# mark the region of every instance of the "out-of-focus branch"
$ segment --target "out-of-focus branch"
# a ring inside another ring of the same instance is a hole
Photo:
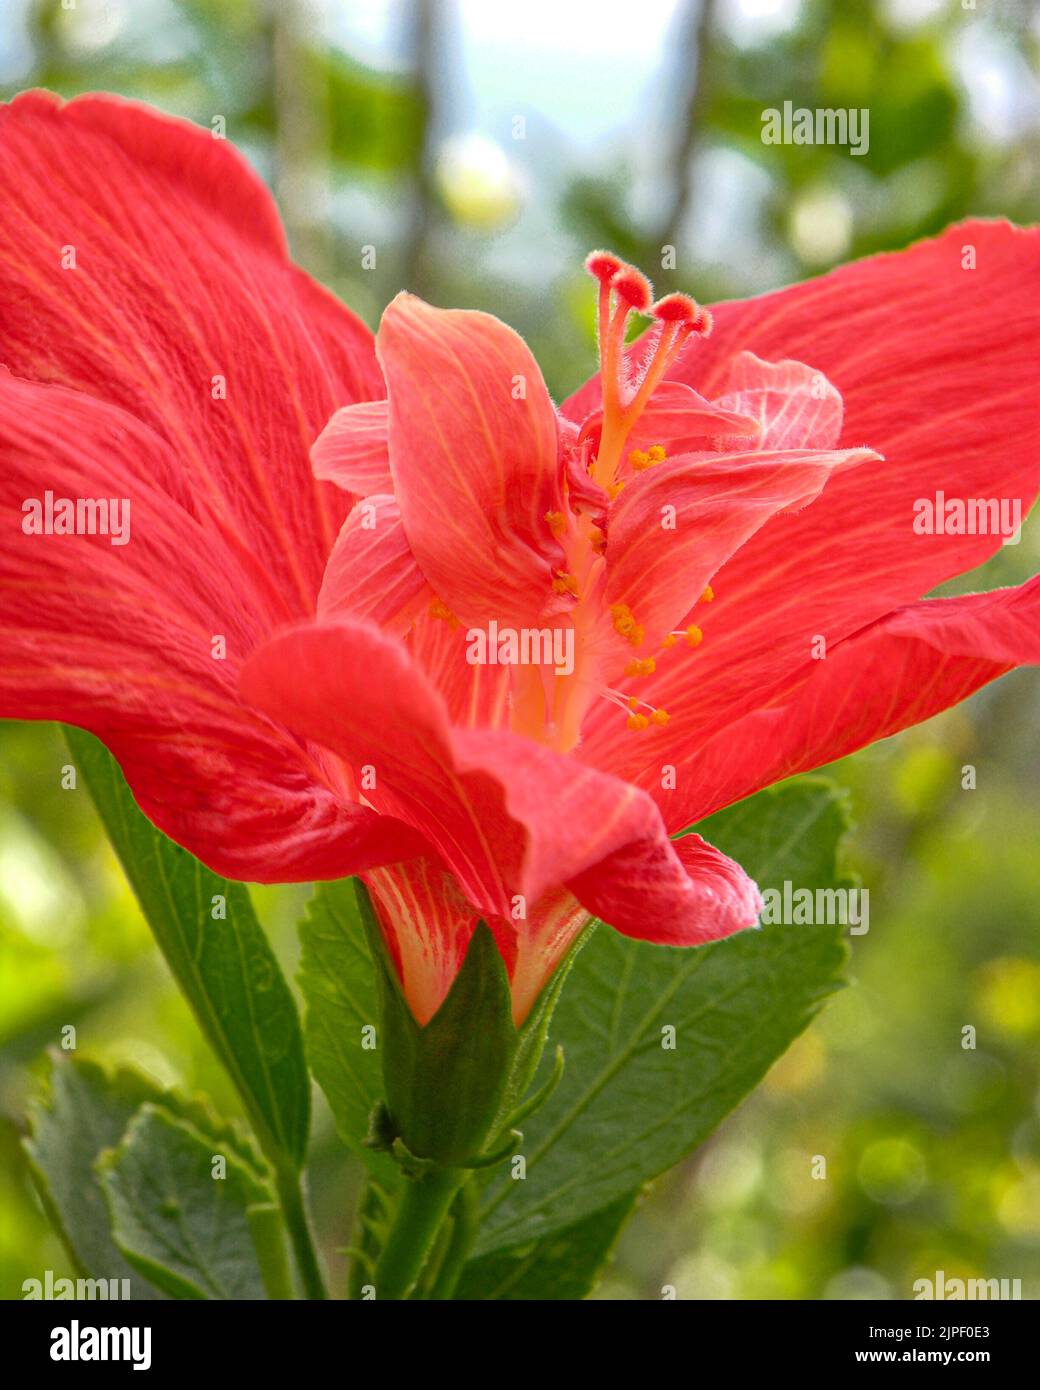
[[[410,19],[410,49],[414,82],[421,109],[421,120],[411,175],[411,191],[408,221],[403,233],[401,259],[404,284],[415,293],[423,293],[428,279],[428,244],[435,213],[435,196],[432,165],[433,157],[432,140],[435,123],[437,44],[443,13],[442,0],[412,0]]]
[[[717,0],[688,0],[682,13],[676,59],[677,77],[675,85],[676,135],[671,151],[670,174],[664,182],[671,195],[659,228],[659,244],[678,246],[683,226],[695,194],[695,162],[709,95],[711,48]]]
[[[327,71],[319,53],[324,40],[313,12],[313,0],[262,0],[266,7],[266,24],[269,40],[272,108],[274,113],[274,188],[286,225],[294,257],[319,279],[327,279],[331,271],[331,241],[329,231],[330,117]]]

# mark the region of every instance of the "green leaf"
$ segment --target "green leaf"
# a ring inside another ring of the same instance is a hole
[[[93,1164],[101,1152],[117,1144],[134,1114],[144,1102],[158,1100],[160,1093],[147,1079],[127,1070],[110,1077],[96,1064],[76,1059],[55,1060],[52,1067],[49,1097],[33,1104],[30,1110],[31,1137],[24,1141],[33,1176],[53,1225],[58,1231],[78,1273],[90,1278],[129,1278],[134,1299],[152,1299],[164,1297],[133,1270],[112,1241],[108,1212]]]
[[[66,732],[70,748],[151,929],[202,1030],[235,1083],[266,1154],[277,1167],[288,1161],[298,1170],[305,1158],[308,1137],[310,1096],[302,1036],[295,1003],[270,946],[256,918],[246,887],[219,877],[153,827],[137,807],[115,760],[92,736],[71,727]],[[218,915],[222,899],[227,917]]]
[[[61,1237],[79,1274],[93,1278],[130,1278],[133,1297],[149,1299],[165,1296],[142,1282],[139,1273],[128,1265],[111,1238],[109,1211],[94,1167],[100,1153],[119,1144],[130,1122],[145,1104],[161,1105],[168,1113],[192,1124],[208,1136],[210,1144],[230,1151],[260,1179],[262,1163],[249,1141],[235,1127],[217,1119],[202,1100],[162,1090],[141,1073],[125,1068],[110,1074],[93,1062],[54,1051],[51,1055],[50,1092],[30,1106],[30,1137],[23,1141],[33,1177],[52,1222]]]
[[[633,1209],[638,1194],[632,1192],[620,1198],[609,1206],[543,1238],[520,1246],[496,1251],[467,1263],[454,1296],[456,1300],[581,1300],[595,1287],[598,1272],[610,1256],[620,1231]]]
[[[565,1048],[566,1066],[561,1084],[545,1107],[525,1125],[526,1177],[521,1182],[504,1175],[489,1184],[476,1256],[541,1238],[615,1202],[685,1157],[762,1078],[839,984],[846,953],[839,926],[776,926],[742,933],[712,946],[689,950],[636,942],[600,926],[578,957],[555,1012],[551,1037]],[[763,888],[788,881],[812,889],[837,884],[837,851],[846,824],[841,795],[827,783],[806,780],[761,794],[697,826],[707,839],[742,863]],[[676,1049],[662,1047],[668,1024],[675,1028]]]
[[[103,1153],[96,1164],[113,1222],[113,1239],[131,1265],[173,1297],[184,1299],[264,1299],[267,1293],[251,1230],[252,1209],[271,1205],[271,1195],[230,1149],[220,1154],[226,1165],[225,1176],[214,1176],[213,1159],[217,1156],[212,1139],[153,1104],[142,1105],[118,1146]]]
[[[307,1005],[305,1028],[307,1052],[314,1075],[328,1100],[340,1137],[385,1181],[393,1181],[397,1173],[394,1163],[364,1145],[371,1111],[383,1097],[382,1058],[375,973],[360,914],[359,883],[353,879],[318,884],[300,928],[302,952],[299,980]],[[374,1029],[375,1047],[363,1047],[364,1029]]]

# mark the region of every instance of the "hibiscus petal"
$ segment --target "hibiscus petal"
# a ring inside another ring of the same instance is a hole
[[[563,565],[563,553],[545,517],[561,508],[559,452],[556,416],[536,362],[519,336],[494,317],[478,312],[440,310],[402,293],[386,309],[378,332],[377,349],[389,395],[391,471],[406,530],[418,563],[442,601],[468,625],[485,624],[493,618],[523,626],[537,621],[553,599],[552,570]]]
[[[757,887],[738,864],[693,833],[674,841],[638,842],[570,882],[569,887],[592,914],[608,922],[625,935],[662,944],[688,946],[706,943],[755,925],[763,903]]]
[[[607,602],[627,605],[644,628],[651,647],[680,622],[726,559],[778,512],[805,505],[820,493],[833,473],[876,459],[870,450],[824,451],[789,450],[719,456],[681,456],[657,465],[636,476],[614,502],[609,518]]]
[[[814,642],[823,637],[831,651],[838,642],[998,551],[1002,534],[915,534],[915,503],[943,491],[948,498],[998,499],[1025,518],[1040,485],[1040,415],[1035,401],[1036,344],[1040,335],[1040,229],[1020,230],[999,222],[968,222],[904,251],[859,261],[813,281],[749,301],[714,307],[715,333],[687,350],[674,370],[709,396],[720,389],[734,353],[748,347],[767,360],[792,355],[820,369],[842,394],[845,414],[842,442],[876,448],[884,460],[837,476],[809,510],[777,517],[732,555],[713,580],[715,600],[703,622],[704,641],[691,661],[660,664],[647,698],[682,716],[688,742],[702,742],[759,705],[778,702],[789,684],[803,678]],[[588,734],[583,755],[626,776],[630,766],[617,762],[612,731],[606,722]]]
[[[422,1025],[434,1015],[450,989],[481,914],[463,897],[454,878],[434,859],[420,858],[372,871],[364,875],[411,1010]],[[520,1026],[552,973],[589,920],[589,914],[571,893],[561,889],[536,903],[522,924],[488,914],[486,918],[510,973],[514,1024]]]
[[[443,701],[400,644],[369,625],[343,622],[299,627],[277,636],[249,660],[241,678],[244,696],[288,728],[330,749],[364,777],[365,795],[374,807],[413,826],[431,845],[476,909],[515,922],[522,937],[529,912],[548,894],[567,886],[585,907],[626,932],[657,940],[698,942],[748,923],[752,893],[730,866],[672,845],[665,836],[659,813],[648,795],[510,732],[452,729]],[[637,900],[644,890],[653,894],[644,909]],[[727,877],[732,891],[723,892],[719,876]]]
[[[984,685],[1019,665],[1040,663],[1040,575],[1022,586],[946,599],[929,599],[900,609],[833,648],[782,704],[750,714],[693,751],[690,744],[683,750],[681,728],[673,746],[660,755],[675,764],[675,789],[658,797],[669,825],[688,824],[779,779],[817,768],[922,721],[960,702]]]
[[[6,539],[0,551],[0,618],[6,655],[0,671],[0,717],[66,720],[94,732],[115,752],[140,806],[160,828],[220,873],[242,879],[283,882],[341,875],[418,852],[421,842],[414,833],[334,794],[322,751],[308,749],[241,704],[236,688],[240,662],[270,626],[270,595],[238,548],[229,546],[198,519],[180,458],[154,430],[123,410],[62,387],[22,382],[0,368],[0,514]],[[95,534],[61,534],[61,525],[45,531],[48,490],[52,518],[78,502],[94,518]]]
[[[755,447],[761,449],[833,449],[840,438],[843,420],[842,396],[818,369],[789,359],[774,363],[764,361],[752,352],[744,351],[733,357],[721,382],[715,405],[754,419],[757,425]]]
[[[434,617],[429,613],[420,616],[407,636],[407,649],[412,658],[433,682],[445,702],[452,725],[474,728],[508,727],[510,712],[511,667],[504,665],[472,665],[465,659],[469,640],[466,629],[443,618]]]
[[[712,394],[736,348],[748,346],[764,358],[793,355],[820,369],[842,394],[845,414],[842,442],[876,448],[885,461],[841,475],[809,511],[784,517],[742,547],[718,575],[711,642],[705,641],[694,690],[683,690],[713,726],[744,711],[785,681],[787,670],[804,662],[814,634],[823,634],[830,645],[993,555],[1003,543],[1001,534],[917,535],[913,528],[915,502],[943,490],[947,497],[1002,499],[1026,516],[1040,486],[1040,415],[1035,401],[1036,345],[1040,331],[1040,230],[1016,230],[1005,223],[969,222],[902,252],[853,263],[814,281],[747,302],[716,307],[714,335],[680,365],[679,373]],[[974,248],[975,269],[965,269],[966,246]]]
[[[644,448],[652,444],[671,445],[673,441],[714,437],[758,438],[760,434],[759,416],[721,401],[709,401],[688,386],[678,382],[663,382],[655,391],[628,437],[627,449]],[[582,424],[581,437],[598,441],[603,415],[601,408],[591,413]],[[757,408],[758,402],[749,398],[749,403]]]
[[[276,210],[266,190],[226,139],[115,97],[85,96],[64,104],[48,93],[31,92],[0,108],[0,195],[5,211],[0,236],[0,312],[4,325],[2,360],[21,378],[67,384],[127,410],[177,452],[196,515],[227,542],[262,560],[283,617],[309,615],[345,505],[338,493],[314,481],[308,458],[310,445],[337,405],[385,393],[367,328],[289,263]]]
[[[412,1014],[422,1026],[431,1019],[447,995],[464,958],[471,936],[481,916],[462,894],[456,881],[435,858],[423,857],[385,868],[375,869],[363,876]]]
[[[345,521],[328,562],[317,603],[318,617],[327,618],[341,614],[371,621],[400,633],[406,632],[431,596],[430,587],[416,564],[403,529],[399,508],[393,495],[375,495],[360,501]]]
[[[389,493],[393,490],[389,461],[388,426],[388,403],[383,399],[343,407],[334,414],[317,439],[311,451],[311,461],[315,477],[335,484],[342,489],[360,497]]]
[[[510,972],[514,1024],[520,1026],[551,976],[562,961],[590,920],[590,913],[569,888],[561,888],[550,892],[536,902],[529,912],[522,931],[516,933],[515,958]]]
[[[470,786],[456,767],[445,705],[433,686],[408,657],[403,645],[370,625],[341,620],[293,628],[280,633],[252,655],[241,676],[243,697],[290,730],[331,750],[364,781],[366,798],[377,810],[431,830],[430,844],[458,880],[470,901],[483,910],[507,916],[523,861],[523,831],[501,812],[501,795],[483,779]]]

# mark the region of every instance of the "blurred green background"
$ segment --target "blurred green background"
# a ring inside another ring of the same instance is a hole
[[[1035,221],[1040,213],[1040,19],[1028,0],[668,0],[526,0],[522,6],[443,0],[1,0],[0,89],[117,90],[210,126],[216,115],[276,190],[297,257],[374,325],[383,302],[404,285],[440,303],[491,309],[527,335],[557,396],[594,369],[593,300],[580,267],[586,249],[603,244],[640,261],[662,289],[685,288],[705,300],[766,290],[879,248],[899,247],[971,212]],[[922,1276],[1021,1278],[1024,1298],[1040,1297],[1040,808],[1037,742],[1040,680],[1020,671],[941,718],[839,764],[833,775],[851,790],[855,823],[847,860],[870,890],[870,933],[853,941],[853,982],[705,1148],[650,1192],[622,1240],[599,1296],[654,1299],[671,1283],[680,1298],[908,1298]],[[72,1272],[32,1193],[18,1147],[26,1107],[64,1024],[75,1024],[83,1053],[140,1067],[164,1083],[205,1090],[230,1111],[236,1102],[169,980],[83,793],[60,789],[65,744],[54,726],[0,726],[0,1297],[20,1297],[23,1278]],[[339,1286],[356,1176],[319,1101],[311,1178],[316,1219]],[[839,147],[763,145],[761,112],[783,105],[869,108],[870,149],[860,158]],[[259,890],[256,899],[288,972],[296,968],[294,928],[307,889]],[[1019,581],[1038,568],[1034,527],[960,589]],[[827,1157],[826,1181],[810,1178],[812,1156]],[[676,270],[659,271],[664,246],[676,247]],[[976,768],[977,789],[961,789],[965,765]],[[965,1026],[978,1030],[975,1051],[960,1046]]]

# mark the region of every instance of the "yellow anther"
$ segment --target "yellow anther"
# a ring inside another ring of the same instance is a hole
[[[642,471],[649,467],[651,461],[648,453],[638,450],[632,450],[627,457],[629,462],[634,471]]]
[[[663,639],[661,646],[666,649],[674,647],[677,643],[678,638],[675,633],[670,633]]]
[[[563,513],[558,511],[546,511],[544,518],[553,534],[559,535],[565,528],[566,524],[566,519]]]
[[[703,632],[696,624],[692,624],[685,630],[685,642],[691,647],[696,647],[703,641]]]
[[[637,658],[628,663],[625,669],[625,675],[633,677],[641,677],[653,674],[656,668],[654,657],[641,658]]]
[[[664,448],[660,444],[651,446],[648,452],[648,457],[651,463],[657,463],[665,460],[667,456]]]
[[[616,499],[625,486],[624,479],[608,485],[606,489],[609,499],[612,501]]]
[[[436,597],[431,600],[428,611],[431,618],[447,621],[452,628],[459,626],[459,620],[441,599]]]
[[[593,551],[598,554],[602,554],[606,548],[606,537],[603,532],[599,527],[591,526],[588,532],[588,537],[590,545]]]
[[[636,622],[631,610],[627,604],[612,604],[610,610],[614,629],[632,645],[639,646],[643,642],[645,633],[643,627]]]
[[[711,585],[707,585],[700,596],[700,602],[711,602],[715,596],[714,591]]]
[[[632,696],[628,698],[627,703],[628,708],[633,711],[637,710],[640,702],[637,697]]]
[[[649,721],[646,715],[635,713],[630,715],[627,720],[627,728],[633,731],[637,731],[647,728]]]
[[[556,593],[568,593],[576,597],[578,596],[578,582],[574,575],[566,572],[557,572],[553,582],[553,588]]]
[[[651,713],[650,720],[654,725],[662,726],[668,723],[670,717],[667,711],[661,708],[657,708]]]
[[[621,635],[627,637],[635,626],[635,619],[628,605],[624,604],[614,604],[609,606],[614,628]]]

